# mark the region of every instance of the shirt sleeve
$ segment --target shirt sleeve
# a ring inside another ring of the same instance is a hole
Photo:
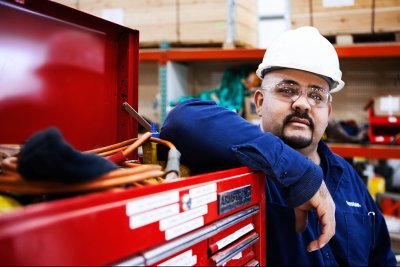
[[[160,133],[161,138],[171,141],[182,154],[182,158],[192,166],[204,166],[217,165],[228,168],[246,165],[255,170],[264,172],[269,177],[275,180],[281,190],[289,206],[295,207],[307,201],[314,195],[321,185],[323,177],[322,169],[300,153],[286,145],[278,138],[272,134],[262,132],[259,127],[245,120],[234,112],[216,105],[215,101],[188,100],[175,107],[167,116]]]

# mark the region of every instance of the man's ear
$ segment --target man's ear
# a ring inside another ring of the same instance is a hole
[[[264,99],[264,95],[262,91],[263,90],[257,90],[254,94],[254,102],[256,107],[256,111],[260,118],[262,115],[262,106]]]

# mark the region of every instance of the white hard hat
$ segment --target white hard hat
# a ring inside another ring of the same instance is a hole
[[[326,38],[322,36],[316,28],[307,26],[287,31],[278,36],[267,49],[262,62],[259,66],[256,72],[258,77],[262,79],[265,73],[276,68],[289,68],[302,70],[314,73],[321,76],[326,79],[330,85],[331,93],[337,92],[343,88],[345,84],[341,79],[342,73],[340,69],[338,56],[334,47]]]

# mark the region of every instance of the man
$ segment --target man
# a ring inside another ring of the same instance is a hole
[[[262,88],[255,93],[254,99],[261,122],[259,127],[250,124],[231,111],[221,108],[211,101],[187,101],[178,106],[169,113],[161,132],[161,137],[173,142],[182,153],[183,160],[195,168],[207,168],[211,170],[246,165],[256,170],[261,170],[266,174],[267,216],[267,265],[353,265],[357,266],[376,265],[397,265],[390,247],[390,237],[383,217],[355,170],[342,158],[334,154],[321,139],[327,125],[332,109],[332,94],[342,89],[344,85],[337,55],[333,46],[313,27],[303,27],[281,34],[267,50],[256,74],[262,79]]]

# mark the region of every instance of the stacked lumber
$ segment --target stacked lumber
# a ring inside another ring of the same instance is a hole
[[[208,44],[223,44],[228,40],[230,27],[228,23],[230,17],[232,21],[232,30],[231,41],[237,46],[258,47],[258,25],[257,0],[236,0],[234,6],[229,9],[227,0],[179,0],[179,42],[183,43]]]
[[[198,46],[211,45],[222,46],[229,41],[228,45],[246,47],[258,47],[258,21],[257,0],[237,0],[233,1],[225,0],[55,0],[55,1],[78,9],[96,16],[101,17],[140,31],[140,43],[141,47],[152,46],[158,46],[164,42],[174,45],[189,45]],[[109,16],[114,13],[114,18]]]

